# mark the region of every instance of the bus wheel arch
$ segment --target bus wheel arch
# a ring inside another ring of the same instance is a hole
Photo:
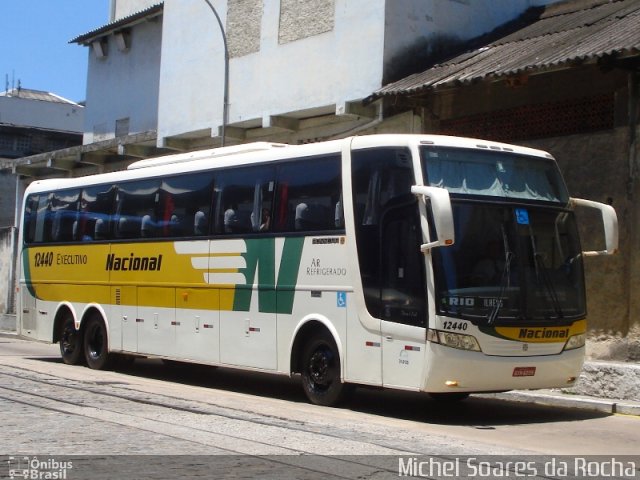
[[[75,312],[71,305],[64,303],[59,306],[55,316],[53,331],[53,343],[59,343],[61,358],[65,364],[74,365],[80,364],[84,359],[84,345],[83,332],[82,328],[76,328],[77,325]]]
[[[334,406],[344,399],[345,395],[349,390],[342,380],[343,358],[335,335],[327,325],[317,320],[311,320],[302,325],[296,333],[291,352],[291,373],[299,373],[302,378],[302,384],[306,397],[314,404],[325,406]]]
[[[89,308],[85,313],[83,319],[83,342],[85,358],[88,368],[99,370],[108,369],[111,365],[113,357],[109,351],[109,345],[108,330],[104,315],[96,308]]]

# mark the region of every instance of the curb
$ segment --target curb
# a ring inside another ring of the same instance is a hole
[[[0,337],[7,338],[21,339],[23,338],[19,335],[18,335],[16,331],[2,330],[0,330]]]
[[[551,406],[593,411],[609,414],[620,414],[640,417],[640,402],[636,402],[624,400],[607,399],[569,394],[564,394],[553,391],[545,390],[538,391],[514,391],[496,394],[491,397],[505,400]]]

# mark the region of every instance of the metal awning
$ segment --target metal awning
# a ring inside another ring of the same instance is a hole
[[[78,36],[69,41],[69,43],[77,43],[81,45],[88,46],[95,40],[105,36],[122,30],[163,14],[164,2],[160,2],[149,7],[122,18],[86,33]]]
[[[529,74],[565,68],[578,64],[595,63],[607,57],[619,62],[627,59],[640,57],[640,2],[636,0],[576,0],[533,9],[523,16],[531,20],[528,25],[512,33],[434,66],[427,70],[386,85],[368,97],[368,101],[387,96],[398,96],[419,94],[431,90],[469,84],[477,81],[498,79],[512,76]]]

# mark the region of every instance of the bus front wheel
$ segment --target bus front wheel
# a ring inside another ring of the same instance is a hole
[[[100,370],[108,368],[110,364],[111,357],[108,350],[108,337],[105,323],[99,315],[93,315],[88,320],[84,332],[84,344],[85,358],[88,366],[93,369]]]
[[[345,385],[341,382],[340,373],[340,358],[333,338],[327,333],[309,340],[303,350],[301,371],[303,388],[307,397],[313,404],[325,406],[333,406],[340,402],[345,393]]]
[[[76,329],[74,319],[70,312],[66,312],[62,320],[59,335],[59,344],[61,357],[64,363],[70,365],[76,365],[81,362],[83,351],[83,341],[81,331]]]

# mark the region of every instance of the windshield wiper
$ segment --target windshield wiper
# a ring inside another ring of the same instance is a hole
[[[529,232],[533,254],[533,258],[536,276],[536,280],[544,286],[551,301],[552,306],[558,318],[563,318],[563,312],[559,302],[555,288],[544,263],[543,254],[538,253],[531,225],[529,225]]]
[[[511,263],[515,255],[511,252],[508,241],[508,238],[503,225],[501,228],[502,231],[503,243],[505,254],[505,264],[501,275],[500,284],[500,290],[498,298],[492,310],[487,317],[487,323],[490,325],[494,323],[503,305],[503,297],[506,290],[510,284],[510,279],[511,275],[510,270]]]

